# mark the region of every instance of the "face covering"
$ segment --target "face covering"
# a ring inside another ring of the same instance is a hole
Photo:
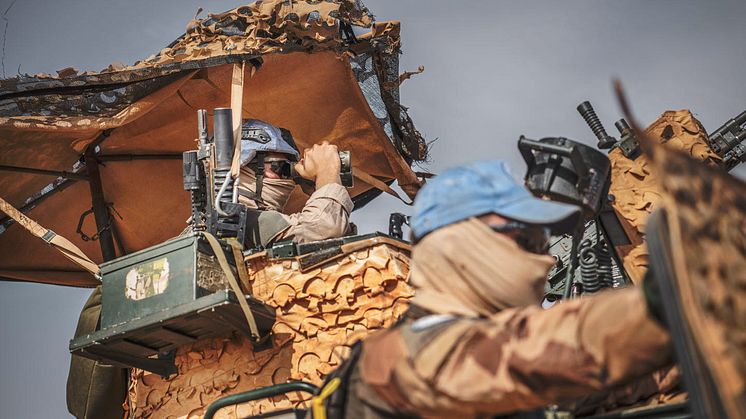
[[[414,246],[412,254],[411,281],[416,290],[413,303],[435,313],[472,316],[476,315],[489,316],[506,308],[540,304],[548,272],[556,261],[552,256],[535,254],[523,250],[509,237],[497,233],[475,217],[437,230],[429,234]]]
[[[268,210],[282,211],[296,185],[292,179],[269,179],[264,176],[261,197]],[[246,167],[242,167],[240,175],[240,188],[254,192],[256,187],[256,177],[253,171]],[[255,201],[247,197],[239,195],[239,202],[244,204],[251,208],[257,208],[259,207]]]

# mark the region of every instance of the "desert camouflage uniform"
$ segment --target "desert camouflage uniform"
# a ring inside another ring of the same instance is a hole
[[[671,362],[670,338],[662,327],[648,315],[643,295],[638,289],[627,289],[567,302],[547,310],[536,307],[506,309],[488,318],[469,318],[446,315],[426,315],[415,320],[409,319],[391,329],[376,334],[364,340],[358,362],[352,369],[344,396],[342,417],[363,419],[387,417],[464,418],[486,417],[532,410],[621,384],[643,376]]]
[[[280,233],[273,241],[292,240],[299,243],[309,242],[344,236],[349,227],[349,216],[353,207],[353,203],[346,188],[339,184],[327,184],[315,191],[310,197],[300,212],[282,216],[290,225],[287,230]]]

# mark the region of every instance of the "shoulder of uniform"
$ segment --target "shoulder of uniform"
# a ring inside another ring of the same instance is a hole
[[[419,318],[411,322],[409,325],[410,330],[415,333],[424,332],[430,329],[458,319],[456,316],[448,314],[431,314]]]
[[[430,314],[405,323],[401,325],[401,337],[410,354],[416,354],[453,325],[470,320],[467,318],[446,314]]]
[[[254,243],[265,247],[280,233],[291,226],[285,215],[277,211],[269,210],[263,210],[249,209],[247,213],[249,219],[247,224],[252,227],[248,233]]]

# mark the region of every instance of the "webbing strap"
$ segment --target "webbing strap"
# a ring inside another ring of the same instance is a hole
[[[227,241],[231,247],[237,270],[242,283],[248,288],[247,292],[252,295],[251,285],[246,265],[243,261],[243,257],[242,248],[241,244],[235,238],[231,238],[227,240]]]
[[[240,171],[241,155],[241,134],[243,98],[245,61],[240,64],[234,64],[233,69],[231,85],[231,104],[234,144],[234,153],[231,168],[231,175],[233,179],[238,179]]]
[[[374,177],[368,173],[358,168],[354,168],[353,172],[353,176],[368,184],[395,197],[405,204],[411,206],[413,202],[404,200],[399,194],[388,185],[384,182]]]
[[[226,276],[233,292],[234,292],[246,319],[252,336],[252,340],[256,342],[260,342],[264,339],[260,335],[256,322],[244,294],[231,270],[224,253],[217,239],[211,234],[207,232],[201,232],[217,257],[218,261]],[[236,265],[243,263],[242,259],[236,260]]]
[[[327,419],[326,410],[326,406],[325,401],[339,388],[342,381],[340,377],[335,377],[321,389],[320,394],[312,399],[312,413],[314,419]]]
[[[20,225],[33,234],[51,245],[69,259],[82,267],[87,271],[94,275],[95,278],[100,280],[100,270],[97,264],[90,259],[84,252],[67,239],[42,226],[15,208],[2,198],[0,198],[0,210],[6,214]]]

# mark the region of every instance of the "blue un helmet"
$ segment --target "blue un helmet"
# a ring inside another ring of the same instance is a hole
[[[291,134],[288,130],[275,126],[260,120],[250,119],[243,123],[241,131],[241,165],[243,166],[254,160],[258,153],[266,153],[273,152],[282,153],[288,155],[291,161],[297,162],[300,158],[299,153]]]
[[[534,196],[512,177],[503,161],[493,160],[478,162],[450,169],[430,180],[419,192],[416,197],[410,225],[415,242],[421,239],[432,231],[463,220],[491,213],[526,224],[546,226],[555,234],[569,232],[580,222],[581,209],[574,205],[544,200]]]

